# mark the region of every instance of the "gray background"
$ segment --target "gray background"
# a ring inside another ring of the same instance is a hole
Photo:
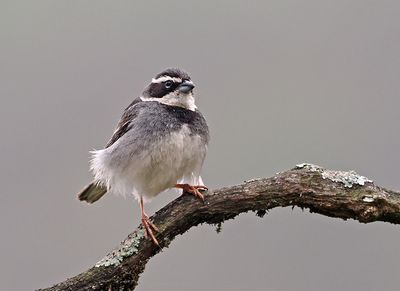
[[[203,173],[204,181],[212,188],[239,183],[248,178],[270,176],[305,161],[336,169],[354,169],[381,185],[399,190],[400,139],[399,135],[400,5],[398,1],[337,0],[282,1],[163,1],[2,1],[0,5],[0,128],[1,132],[0,159],[1,194],[0,199],[0,290],[26,290],[48,286],[83,271],[99,260],[139,224],[139,208],[134,200],[108,196],[91,206],[76,201],[75,193],[92,179],[88,169],[88,150],[103,147],[111,134],[122,111],[156,73],[169,66],[179,66],[189,71],[196,84],[197,103],[209,122],[212,133],[212,141]],[[398,290],[400,281],[400,232],[397,226],[381,223],[363,224],[324,217],[295,209],[275,209],[261,219],[250,212],[224,224],[222,233],[216,234],[214,226],[200,226],[178,238],[165,250],[150,261],[140,281],[140,290]],[[147,206],[148,213],[153,213],[178,195],[171,193],[162,195]]]

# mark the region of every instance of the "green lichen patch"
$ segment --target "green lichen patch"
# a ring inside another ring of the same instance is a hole
[[[144,236],[145,231],[141,228],[136,231],[128,236],[120,245],[119,247],[112,251],[94,266],[99,267],[118,266],[122,262],[124,258],[131,256],[137,253],[139,244],[141,240]]]

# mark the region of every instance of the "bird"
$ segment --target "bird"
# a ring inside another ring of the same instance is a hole
[[[132,101],[124,111],[110,139],[103,149],[91,151],[90,169],[95,179],[78,193],[78,200],[94,203],[109,192],[125,196],[131,195],[138,201],[141,213],[141,222],[145,232],[145,236],[159,246],[154,233],[160,231],[150,220],[144,209],[144,204],[165,190],[172,188],[180,189],[184,193],[192,194],[204,202],[204,196],[202,192],[208,190],[204,184],[200,174],[205,159],[210,138],[209,128],[204,117],[195,104],[194,90],[195,86],[188,73],[180,69],[174,68],[168,68],[155,76],[145,88],[141,95]]]

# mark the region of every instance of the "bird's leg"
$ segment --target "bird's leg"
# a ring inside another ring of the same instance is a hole
[[[152,223],[147,215],[144,210],[144,206],[143,199],[144,198],[140,197],[140,202],[141,216],[141,220],[142,224],[145,229],[145,234],[146,238],[150,237],[154,243],[158,246],[159,246],[159,244],[153,233],[153,229],[156,232],[158,232],[158,228]]]
[[[200,199],[204,202],[204,195],[198,190],[207,190],[209,189],[205,186],[201,185],[194,186],[187,184],[177,184],[176,183],[175,188],[179,188],[184,190],[182,191],[185,192],[192,194],[196,197]]]

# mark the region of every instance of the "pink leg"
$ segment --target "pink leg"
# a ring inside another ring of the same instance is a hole
[[[159,246],[159,244],[153,233],[153,229],[156,232],[158,232],[158,228],[152,223],[147,215],[144,210],[144,206],[143,199],[141,196],[140,201],[141,217],[141,221],[143,226],[145,229],[145,234],[146,238],[150,237],[154,243],[158,246]]]

